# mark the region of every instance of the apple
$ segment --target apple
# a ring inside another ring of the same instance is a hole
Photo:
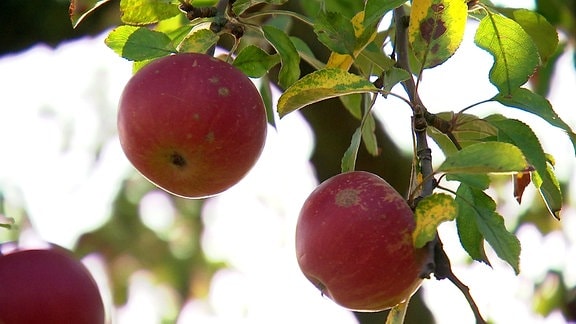
[[[356,311],[378,311],[390,308],[409,298],[420,287],[427,266],[428,249],[415,249],[412,242],[412,233],[415,227],[415,222],[413,212],[401,195],[383,179],[374,174],[362,171],[354,171],[337,175],[321,183],[307,198],[301,210],[297,223],[295,240],[297,261],[303,273],[323,294],[345,308]]]
[[[60,324],[65,323],[88,324],[103,324],[105,320],[105,313],[102,299],[98,288],[90,273],[81,262],[74,258],[70,252],[60,247],[54,246],[48,249],[17,249],[0,256],[0,324]]]
[[[267,131],[266,111],[260,94],[251,80],[237,68],[223,61],[208,55],[199,53],[181,53],[160,58],[143,67],[127,82],[120,99],[117,124],[121,146],[128,159],[142,175],[162,189],[179,196],[189,198],[202,198],[212,196],[222,192],[239,182],[256,163],[263,149]]]

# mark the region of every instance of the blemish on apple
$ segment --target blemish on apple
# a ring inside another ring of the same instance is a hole
[[[358,190],[347,188],[349,189],[344,189],[338,192],[335,197],[335,201],[338,206],[345,207],[349,207],[357,205],[360,201],[359,192]]]

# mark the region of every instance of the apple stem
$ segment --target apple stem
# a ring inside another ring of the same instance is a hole
[[[428,145],[426,130],[428,126],[434,126],[436,123],[428,124],[435,120],[431,117],[421,100],[418,94],[417,84],[412,76],[406,80],[402,82],[402,84],[409,97],[411,107],[413,111],[412,125],[416,143],[416,147],[415,151],[417,156],[423,181],[421,189],[420,195],[414,199],[415,203],[423,198],[432,194],[437,184],[434,174],[432,163],[432,152]],[[427,269],[423,269],[423,277],[429,276],[429,272],[434,273],[434,276],[439,280],[447,278],[461,291],[469,304],[474,314],[477,324],[484,324],[486,323],[482,317],[477,306],[470,293],[469,288],[460,281],[452,271],[450,261],[443,248],[443,245],[437,232],[435,239],[429,243],[428,248],[432,249],[430,260],[426,263]],[[409,62],[408,39],[408,35],[407,31],[409,19],[403,6],[394,9],[394,17],[396,26],[396,30],[394,52],[396,56],[396,66],[405,70],[412,75]],[[450,132],[449,127],[445,127],[447,132]],[[456,141],[455,145],[459,146]]]

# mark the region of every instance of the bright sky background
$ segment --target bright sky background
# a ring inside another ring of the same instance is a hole
[[[0,58],[0,121],[0,188],[6,199],[8,216],[19,207],[26,208],[40,238],[71,248],[80,233],[99,227],[109,218],[111,203],[122,179],[136,174],[121,151],[115,129],[117,100],[131,73],[131,66],[105,46],[102,35],[65,44],[53,50],[41,45],[22,53]],[[232,267],[215,274],[208,300],[188,302],[179,323],[268,323],[270,315],[284,314],[281,323],[355,323],[353,316],[324,297],[305,279],[297,268],[293,248],[294,227],[301,204],[316,184],[308,161],[313,147],[312,132],[296,112],[279,121],[277,130],[270,130],[266,148],[260,161],[246,179],[227,192],[206,202],[203,218],[207,228],[202,239],[207,256],[215,260],[226,260]],[[549,268],[565,270],[567,284],[576,285],[576,249],[576,210],[568,206],[563,215],[564,231],[542,237],[535,228],[525,227],[518,233],[523,247],[521,263],[522,273],[518,276],[491,254],[494,270],[479,264],[467,265],[467,257],[459,244],[452,222],[441,226],[441,234],[458,276],[469,286],[482,312],[496,323],[563,323],[559,313],[543,320],[531,314],[529,302],[532,294],[531,281],[542,279]],[[425,73],[420,90],[423,99],[431,111],[457,110],[493,95],[495,91],[486,78],[492,58],[472,44],[473,28],[469,28],[464,45],[448,63]],[[175,296],[168,288],[154,285],[149,274],[142,272],[132,277],[131,302],[117,313],[117,323],[159,323],[166,302]],[[424,285],[425,298],[439,323],[470,323],[474,320],[467,303],[458,291],[447,281],[428,280]],[[545,150],[556,157],[559,177],[570,180],[573,188],[576,181],[574,152],[565,135],[542,121],[508,108],[505,113],[528,122],[539,133]],[[560,59],[559,70],[567,71],[556,78],[550,98],[557,112],[572,128],[576,129],[573,98],[576,79],[570,53]],[[395,109],[396,114],[387,113],[383,123],[400,146],[409,151],[411,145],[409,129],[410,110],[398,101],[378,102],[377,113]],[[171,205],[165,194],[158,192],[146,197],[141,206],[144,222],[156,231],[168,227],[173,217]],[[504,206],[509,224],[524,207],[511,204]],[[88,262],[102,285],[107,283],[97,269],[102,266],[97,258],[89,258]],[[501,107],[492,105],[475,108],[472,113],[486,115]],[[101,148],[99,160],[92,159],[95,148]],[[530,188],[525,197],[539,199]],[[0,241],[4,241],[5,232],[0,230]]]

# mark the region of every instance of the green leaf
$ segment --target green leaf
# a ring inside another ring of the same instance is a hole
[[[465,184],[468,186],[480,189],[481,190],[485,190],[489,188],[490,182],[490,177],[486,174],[461,174],[455,173],[446,175],[446,180],[451,181],[457,181]]]
[[[156,1],[152,0],[120,0],[120,6],[121,18],[122,22],[132,25],[145,25],[155,23],[161,20],[167,19],[182,13],[176,4],[171,1],[167,0]]]
[[[555,52],[559,44],[558,34],[556,28],[552,25],[540,14],[534,11],[522,8],[520,9],[504,8],[498,10],[515,21],[527,32],[538,49],[541,60],[545,63]]]
[[[560,214],[561,208],[563,204],[563,199],[560,188],[560,185],[555,175],[552,163],[547,163],[547,168],[546,173],[536,173],[532,174],[532,181],[539,190],[549,211],[556,219],[560,220]],[[543,180],[547,177],[549,180],[547,181]]]
[[[491,140],[496,136],[497,132],[496,128],[477,116],[471,114],[447,112],[443,112],[435,114],[436,118],[448,121],[451,125],[450,131],[460,146],[464,147],[481,142],[485,142]],[[429,127],[427,130],[428,134],[439,146],[447,157],[458,151],[455,145],[446,134],[443,133],[433,127]]]
[[[519,120],[503,118],[499,118],[496,116],[490,116],[486,118],[490,123],[498,128],[499,134],[499,140],[513,144],[520,149],[530,164],[535,167],[536,179],[535,183],[552,215],[556,217],[558,216],[562,207],[562,194],[558,182],[552,170],[547,161],[547,157],[537,137],[529,126]]]
[[[219,39],[218,35],[212,31],[208,29],[200,29],[191,32],[186,36],[178,46],[178,52],[188,52],[205,53],[211,48],[216,45]]]
[[[422,199],[418,204],[415,211],[416,227],[412,235],[414,246],[417,248],[421,248],[428,242],[434,239],[436,235],[437,228],[442,222],[454,220],[457,214],[457,206],[452,197],[446,194],[433,194]]]
[[[142,27],[128,26],[119,26],[110,32],[108,36],[105,40],[106,45],[119,55],[126,59],[134,61],[142,61],[165,56],[177,52],[172,44],[172,40],[165,34]]]
[[[277,107],[279,115],[282,117],[289,113],[299,109],[307,105],[323,100],[348,94],[374,92],[377,90],[371,82],[354,74],[348,72],[338,68],[328,68],[313,72],[305,76],[296,82],[283,93],[279,99]]]
[[[476,220],[477,214],[470,202],[465,199],[471,199],[470,187],[462,183],[457,190],[455,201],[457,205],[458,213],[456,220],[457,229],[460,242],[462,246],[472,259],[490,265],[490,262],[486,254],[484,244],[484,238],[479,229]]]
[[[288,1],[286,0],[237,0],[233,2],[232,10],[236,15],[240,15],[246,11],[248,9],[256,5],[266,3],[264,4],[277,5],[281,5]]]
[[[354,51],[356,47],[356,38],[354,26],[350,20],[339,13],[331,12],[320,12],[314,24],[314,30],[318,37],[318,40],[331,50],[331,51],[342,54],[354,55]]]
[[[74,29],[87,17],[91,14],[97,9],[101,6],[111,1],[112,0],[70,0],[69,12],[71,21]]]
[[[314,53],[306,43],[302,39],[292,36],[291,35],[290,39],[294,45],[300,57],[314,68],[317,70],[319,70],[325,67],[325,63],[321,61],[316,58]]]
[[[271,86],[271,82],[266,74],[260,79],[260,85],[259,90],[266,109],[268,123],[276,128],[274,110],[273,96]]]
[[[548,123],[565,131],[571,140],[575,152],[576,154],[576,135],[572,130],[569,125],[564,122],[553,109],[549,101],[544,97],[524,88],[516,88],[510,94],[501,93],[492,98],[492,100],[496,101],[506,106],[517,108],[536,115],[548,122]]]
[[[491,69],[489,75],[490,82],[496,86],[501,94],[511,94],[514,90],[527,82],[529,78],[534,72],[539,63],[539,59],[538,50],[531,38],[518,23],[511,19],[496,14],[488,13],[487,17],[481,20],[475,35],[475,43],[481,48],[489,52],[494,58],[494,64]]]
[[[461,0],[413,0],[408,31],[409,42],[417,59],[419,60],[422,68],[430,68],[442,64],[453,55],[460,45],[464,35],[464,31],[467,17],[467,6],[465,2]]]
[[[368,153],[376,157],[379,153],[379,149],[377,141],[377,138],[375,134],[376,126],[375,120],[372,114],[368,113],[368,114],[365,118],[362,129],[362,137],[364,145]]]
[[[484,142],[470,145],[455,153],[447,157],[436,172],[451,173],[503,173],[520,172],[528,169],[529,166],[521,150],[514,145],[508,143],[494,142]]]
[[[351,140],[351,144],[345,152],[342,158],[341,163],[341,169],[342,173],[351,171],[355,170],[355,166],[357,155],[360,145],[362,132],[359,126],[354,133]]]
[[[280,62],[280,59],[278,55],[270,55],[258,47],[253,45],[250,45],[242,49],[232,64],[241,70],[250,77],[255,78],[263,77],[272,67]]]
[[[365,4],[364,13],[365,11],[363,25],[368,26],[379,23],[382,18],[387,12],[400,6],[406,2],[406,0],[389,0],[385,1],[379,0],[367,0]]]
[[[288,87],[298,80],[300,76],[300,66],[299,68],[300,59],[299,55],[294,45],[291,40],[285,32],[275,27],[274,26],[261,26],[265,37],[276,50],[280,57],[282,65],[280,69],[278,77],[280,86],[284,88]]]
[[[519,272],[520,243],[516,236],[509,232],[505,226],[503,217],[496,212],[496,204],[491,197],[486,194],[482,191],[477,189],[461,185],[457,192],[463,202],[467,203],[470,208],[467,212],[471,212],[475,220],[479,232],[495,251],[498,257],[510,264],[517,275]]]

